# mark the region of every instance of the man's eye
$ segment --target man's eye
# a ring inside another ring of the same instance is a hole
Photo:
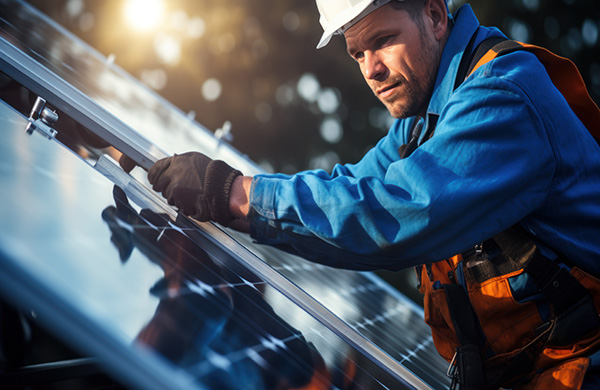
[[[353,56],[353,58],[357,61],[361,60],[360,59],[364,58],[364,52],[356,52]]]
[[[389,36],[385,36],[378,39],[378,42],[379,46],[383,46],[384,45],[390,41],[391,41],[392,37],[391,35]]]

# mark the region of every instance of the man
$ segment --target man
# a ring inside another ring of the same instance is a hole
[[[188,153],[158,161],[147,173],[152,186],[187,215],[247,229],[258,242],[279,246],[312,260],[337,267],[364,270],[383,268],[396,270],[416,265],[425,298],[426,320],[432,329],[437,349],[452,364],[453,380],[464,388],[594,388],[600,384],[594,368],[600,338],[598,314],[600,282],[592,276],[600,274],[600,147],[553,83],[535,54],[520,49],[486,62],[464,80],[458,74],[478,46],[491,37],[504,37],[498,29],[481,27],[468,4],[449,16],[444,0],[317,1],[325,33],[318,47],[325,46],[333,34],[344,34],[349,55],[356,61],[367,83],[396,120],[386,136],[356,164],[337,165],[330,174],[320,171],[247,177],[221,161],[214,161],[200,153]]]

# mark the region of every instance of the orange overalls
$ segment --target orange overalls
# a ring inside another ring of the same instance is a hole
[[[576,389],[580,387],[589,362],[588,356],[600,348],[600,341],[600,280],[575,267],[570,272],[548,259],[534,260],[535,256],[541,256],[529,242],[524,250],[502,251],[496,256],[475,253],[465,260],[461,254],[430,265],[424,265],[419,268],[420,291],[424,296],[425,321],[431,328],[434,343],[440,355],[453,364],[457,364],[457,348],[471,344],[480,358],[480,373],[468,372],[467,384],[476,378],[476,385],[460,388],[487,389],[510,384],[519,389]],[[549,272],[544,283],[559,295],[557,304],[553,307],[550,321],[544,321],[535,301],[520,303],[514,298],[509,279],[523,274],[531,263],[540,260],[539,267]],[[467,300],[452,299],[457,292],[462,293]],[[462,278],[466,283],[466,289],[456,282]],[[483,244],[483,248],[495,244],[489,240]],[[465,327],[460,321],[474,321]],[[513,233],[505,232],[500,235],[509,236]],[[460,291],[449,292],[452,287]],[[472,309],[472,314],[464,313]]]

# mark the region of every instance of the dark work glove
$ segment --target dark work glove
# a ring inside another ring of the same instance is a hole
[[[183,214],[202,221],[212,220],[227,227],[234,219],[229,212],[229,199],[231,187],[235,178],[243,174],[220,160],[214,160],[198,152],[189,152],[184,154],[171,156],[157,161],[148,172],[148,179],[154,190],[163,194],[169,204],[176,206]]]
[[[123,153],[119,159],[119,163],[121,167],[124,171],[128,173],[132,171],[136,166],[137,165],[135,161],[124,154]]]

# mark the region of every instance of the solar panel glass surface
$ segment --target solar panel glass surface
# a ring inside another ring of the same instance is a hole
[[[3,296],[21,306],[34,309],[40,322],[50,324],[57,336],[114,369],[135,359],[151,359],[154,368],[163,374],[162,384],[175,377],[174,384],[196,384],[199,388],[240,389],[296,388],[310,383],[326,386],[346,381],[365,388],[395,388],[399,383],[342,340],[236,261],[222,254],[222,258],[213,258],[181,228],[165,215],[132,205],[124,192],[66,148],[37,134],[28,137],[24,130],[27,120],[0,102],[0,114],[4,127],[5,141],[0,148],[0,192],[4,206],[0,238]],[[345,368],[348,364],[357,370],[351,377]],[[67,320],[75,318],[75,323],[66,324]]]
[[[120,341],[145,343],[169,361],[176,361],[198,383],[209,383],[228,367],[243,372],[247,369],[262,380],[274,381],[285,369],[275,369],[253,352],[259,350],[291,365],[301,375],[308,376],[316,356],[322,358],[331,381],[344,377],[349,365],[355,364],[365,385],[397,388],[398,383],[347,340],[348,334],[325,327],[290,300],[290,292],[274,288],[250,272],[236,259],[206,253],[197,235],[167,221],[158,213],[141,210],[148,205],[132,203],[107,180],[75,155],[40,137],[29,137],[14,130],[14,141],[7,143],[9,150],[2,154],[3,204],[16,204],[7,221],[19,219],[20,230],[7,223],[2,229],[2,248],[16,250],[8,259],[27,253],[33,277],[42,277],[57,282],[47,287],[52,291],[66,289],[66,303],[77,297],[75,310],[100,323],[103,331],[116,329]],[[94,100],[100,113],[107,111],[135,129],[167,151],[183,151],[192,148],[229,161],[246,172],[253,173],[258,169],[238,152],[217,140],[200,125],[142,86],[90,48],[21,2],[10,2],[12,12],[1,15],[2,34],[50,71]],[[447,383],[444,364],[437,355],[419,309],[372,274],[330,269],[270,248],[255,246],[247,236],[228,232],[239,243],[321,304],[371,343],[435,388],[443,388]],[[147,341],[160,342],[151,336],[167,328],[189,348],[193,339],[199,343],[188,351],[165,351]],[[310,353],[310,358],[297,351],[290,356],[277,349],[284,339]],[[182,307],[193,313],[188,324],[180,324],[168,316]],[[26,122],[2,109],[9,122]],[[269,333],[270,325],[283,333],[279,336]],[[36,33],[25,32],[33,19]],[[153,247],[160,235],[161,244]],[[258,324],[250,325],[256,316]],[[168,252],[175,248],[179,254]]]

